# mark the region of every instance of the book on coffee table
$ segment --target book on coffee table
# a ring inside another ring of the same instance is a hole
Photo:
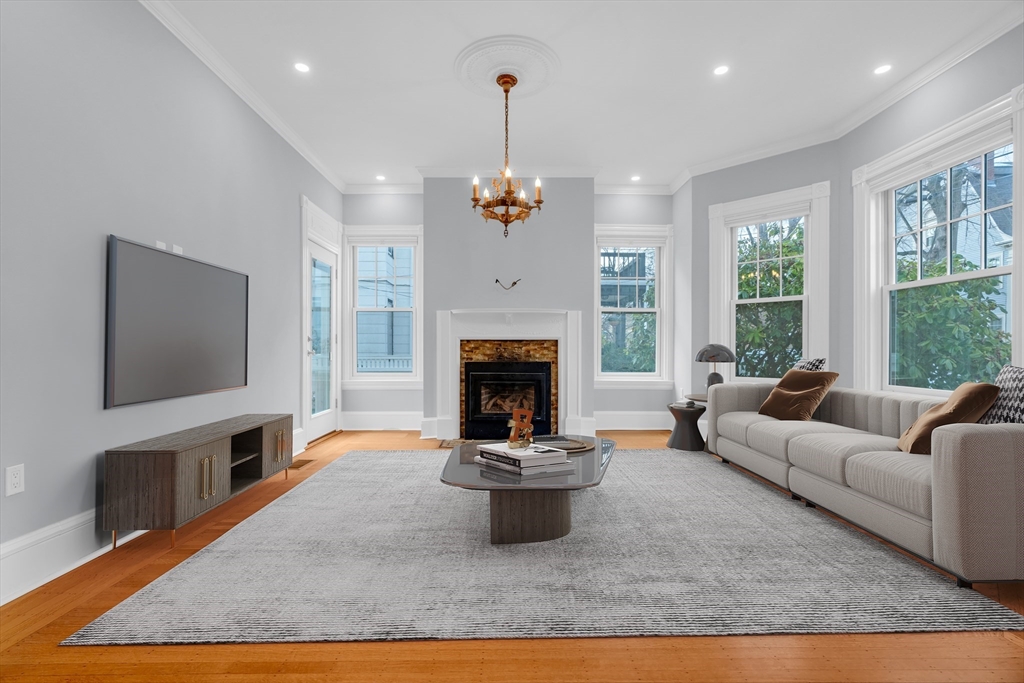
[[[546,485],[561,484],[568,484],[571,473],[538,473],[527,475],[520,475],[494,468],[488,467],[482,467],[480,471],[481,478],[499,483],[510,484],[521,484],[525,482],[541,482]]]
[[[543,464],[525,467],[520,467],[492,460],[488,460],[481,456],[474,456],[474,461],[481,465],[508,472],[525,476],[540,474],[568,473],[575,471],[575,463],[571,461],[560,463]]]
[[[492,444],[479,444],[477,448],[481,456],[487,459],[519,467],[523,467],[559,463],[564,463],[568,461],[566,451],[544,446],[532,445],[526,448],[516,449],[509,448],[506,443],[500,442]]]

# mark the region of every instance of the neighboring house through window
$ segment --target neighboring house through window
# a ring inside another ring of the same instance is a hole
[[[345,300],[350,311],[348,329],[349,348],[345,356],[345,388],[371,387],[376,388],[419,386],[422,376],[422,268],[421,229],[417,226],[344,226],[345,260],[343,278],[346,284]]]
[[[597,382],[622,386],[629,383],[662,388],[666,384],[671,385],[671,269],[666,266],[671,242],[671,226],[597,226],[597,282],[598,289]]]

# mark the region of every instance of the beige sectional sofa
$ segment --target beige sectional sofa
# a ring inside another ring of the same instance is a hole
[[[958,424],[938,428],[932,436],[932,455],[907,454],[897,449],[898,438],[925,410],[943,401],[914,395],[831,388],[810,422],[779,420],[756,413],[775,385],[733,382],[709,387],[708,450],[786,489],[811,504],[818,505],[926,559],[955,575],[960,585],[978,581],[1024,580],[1024,424]]]

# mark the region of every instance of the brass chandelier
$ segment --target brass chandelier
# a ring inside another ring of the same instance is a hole
[[[504,90],[505,108],[505,142],[504,171],[499,171],[499,178],[492,179],[495,195],[492,199],[489,190],[485,189],[482,202],[479,193],[479,179],[475,176],[473,180],[473,208],[482,207],[484,220],[496,219],[504,225],[504,238],[508,237],[508,225],[517,220],[524,223],[535,207],[539,212],[543,203],[539,176],[535,183],[535,199],[533,205],[528,201],[521,180],[514,180],[509,166],[508,149],[508,100],[510,89],[518,83],[517,78],[511,74],[500,74],[495,81]]]

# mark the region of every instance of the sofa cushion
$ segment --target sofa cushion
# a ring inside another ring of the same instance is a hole
[[[720,435],[744,446],[748,446],[747,431],[750,425],[762,422],[775,422],[776,420],[768,416],[761,415],[755,412],[737,411],[723,414],[718,419],[717,428]]]
[[[909,453],[930,454],[932,433],[937,427],[957,423],[974,423],[985,414],[1000,393],[1000,388],[993,384],[966,382],[956,388],[945,403],[933,407],[926,411],[901,435],[898,445],[900,450]]]
[[[898,451],[862,453],[848,457],[846,465],[846,478],[851,488],[927,519],[932,519],[932,465],[931,456]]]
[[[773,389],[758,411],[760,414],[767,415],[783,420],[796,420],[809,421],[829,389],[839,377],[838,373],[805,371],[793,368],[786,372]]]
[[[805,434],[826,433],[843,433],[864,434],[868,433],[851,428],[824,422],[812,421],[779,421],[773,420],[769,422],[763,422],[750,425],[747,431],[747,438],[748,446],[754,450],[784,462],[789,462],[787,451],[791,439]]]
[[[793,369],[809,371],[823,371],[826,363],[826,358],[814,358],[812,359],[802,359],[793,365]]]
[[[978,420],[978,424],[1015,423],[1024,423],[1024,368],[1008,365],[1001,369],[994,382],[1001,390],[996,400],[986,413]]]
[[[791,439],[788,449],[788,457],[792,465],[841,485],[848,486],[845,474],[847,459],[856,454],[873,451],[897,451],[897,439],[868,433],[844,433],[840,434],[820,433],[802,435]]]

